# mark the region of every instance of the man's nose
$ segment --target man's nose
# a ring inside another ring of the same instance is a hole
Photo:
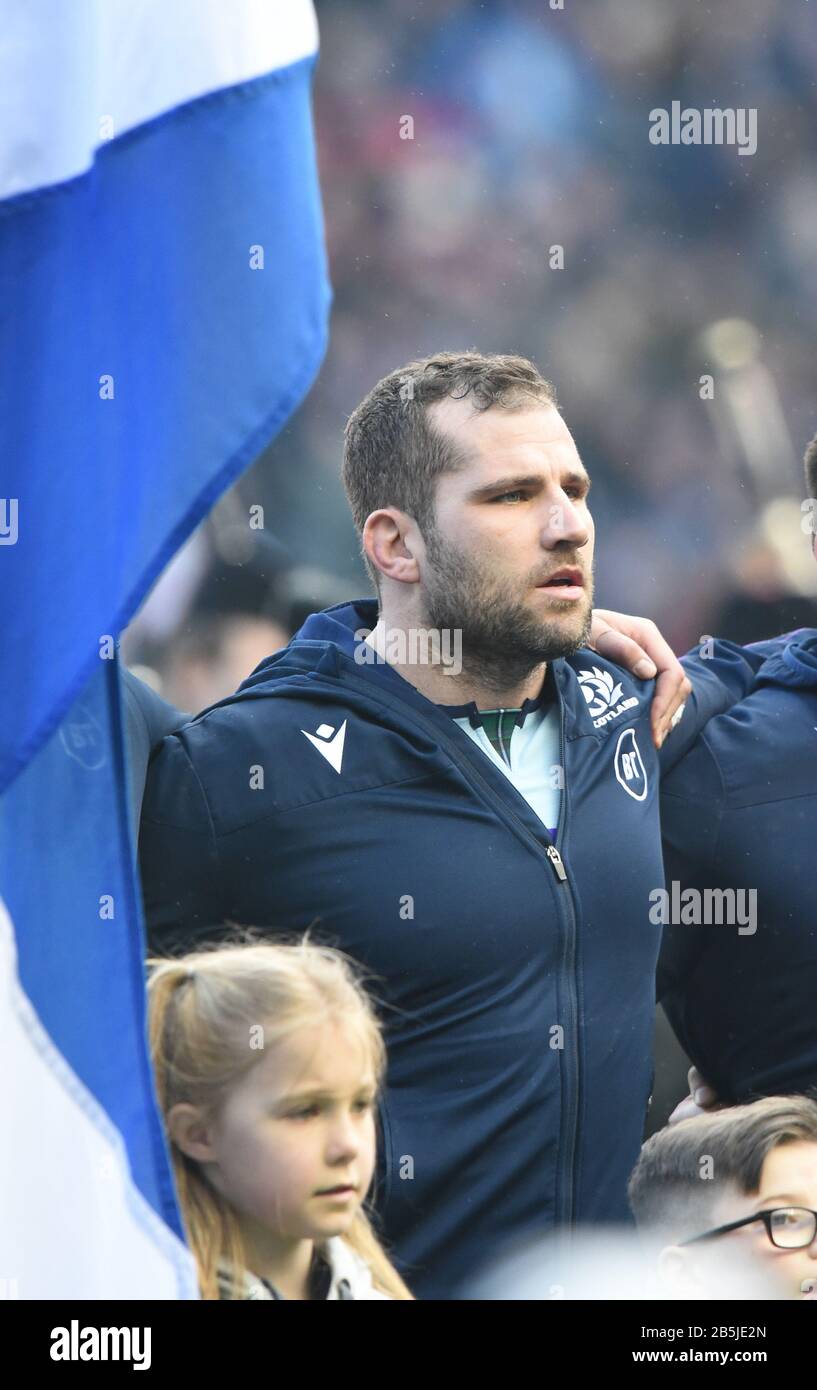
[[[585,508],[576,507],[567,497],[552,500],[547,504],[542,531],[543,541],[549,547],[553,547],[561,542],[566,542],[570,545],[578,548],[588,543],[591,534],[588,514]]]

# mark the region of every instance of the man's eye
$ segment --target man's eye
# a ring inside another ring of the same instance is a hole
[[[498,502],[507,500],[509,498],[525,498],[526,494],[518,490],[514,490],[498,496],[493,500]]]
[[[372,1099],[361,1099],[355,1102],[355,1109],[364,1112],[372,1108],[374,1103]]]
[[[289,1113],[289,1118],[302,1119],[313,1117],[318,1114],[318,1105],[312,1105]]]

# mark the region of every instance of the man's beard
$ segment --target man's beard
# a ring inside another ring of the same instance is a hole
[[[443,540],[433,526],[425,535],[429,565],[424,588],[425,621],[430,628],[461,632],[463,670],[470,678],[501,692],[521,682],[539,665],[570,654],[588,642],[592,622],[592,576],[586,576],[586,602],[565,601],[562,619],[544,611],[537,616],[521,597],[519,581],[492,580],[483,566]],[[564,557],[554,554],[553,570],[568,564],[580,568],[574,552],[566,546]],[[526,590],[532,589],[536,576],[532,576]]]

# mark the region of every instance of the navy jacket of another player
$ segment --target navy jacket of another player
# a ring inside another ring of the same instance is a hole
[[[758,673],[756,690],[738,706],[711,721],[698,741],[662,785],[662,813],[667,881],[677,883],[676,901],[692,889],[702,905],[708,888],[734,893],[743,925],[727,925],[730,897],[713,895],[709,924],[694,924],[694,909],[674,925],[665,927],[657,989],[683,1047],[724,1101],[743,1102],[759,1095],[798,1092],[817,1086],[817,674],[817,631],[808,629],[745,650],[767,656]]]
[[[370,649],[354,635],[376,625],[376,601],[364,599],[312,615],[289,645],[261,664],[237,692],[166,738],[151,765],[142,813],[141,866],[151,946],[158,950],[193,946],[228,921],[286,933],[313,927],[319,940],[339,946],[372,972],[386,1027],[390,1069],[382,1103],[377,1203],[387,1240],[410,1287],[421,1297],[449,1297],[503,1241],[559,1223],[628,1220],[625,1185],[639,1151],[652,1077],[654,974],[661,931],[649,921],[650,893],[663,883],[658,790],[659,760],[648,727],[653,682],[640,682],[588,650],[551,663],[560,709],[564,785],[556,846],[528,802],[452,718],[385,663],[355,660]],[[688,662],[696,693],[660,756],[670,764],[688,750],[707,718],[746,694],[761,659],[719,642],[713,659]],[[598,668],[590,705],[578,674]]]

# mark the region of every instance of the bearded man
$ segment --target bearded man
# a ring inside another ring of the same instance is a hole
[[[755,678],[751,656],[725,642],[685,667],[693,683],[678,682],[657,719],[666,721],[686,695],[685,715],[659,755],[651,728],[653,684],[586,647],[591,630],[594,530],[588,502],[590,480],[548,384],[525,358],[440,353],[389,373],[354,411],[346,430],[343,479],[376,595],[311,615],[286,648],[274,654],[231,696],[166,737],[150,767],[142,814],[141,867],[152,948],[160,950],[212,940],[231,922],[277,934],[306,930],[361,962],[382,1008],[390,1064],[381,1100],[377,1213],[397,1264],[419,1298],[449,1298],[502,1244],[557,1224],[629,1220],[626,1183],[639,1151],[651,1087],[655,968],[660,935],[650,920],[650,895],[664,884],[658,801],[659,770],[682,757],[708,719],[744,696]]]

